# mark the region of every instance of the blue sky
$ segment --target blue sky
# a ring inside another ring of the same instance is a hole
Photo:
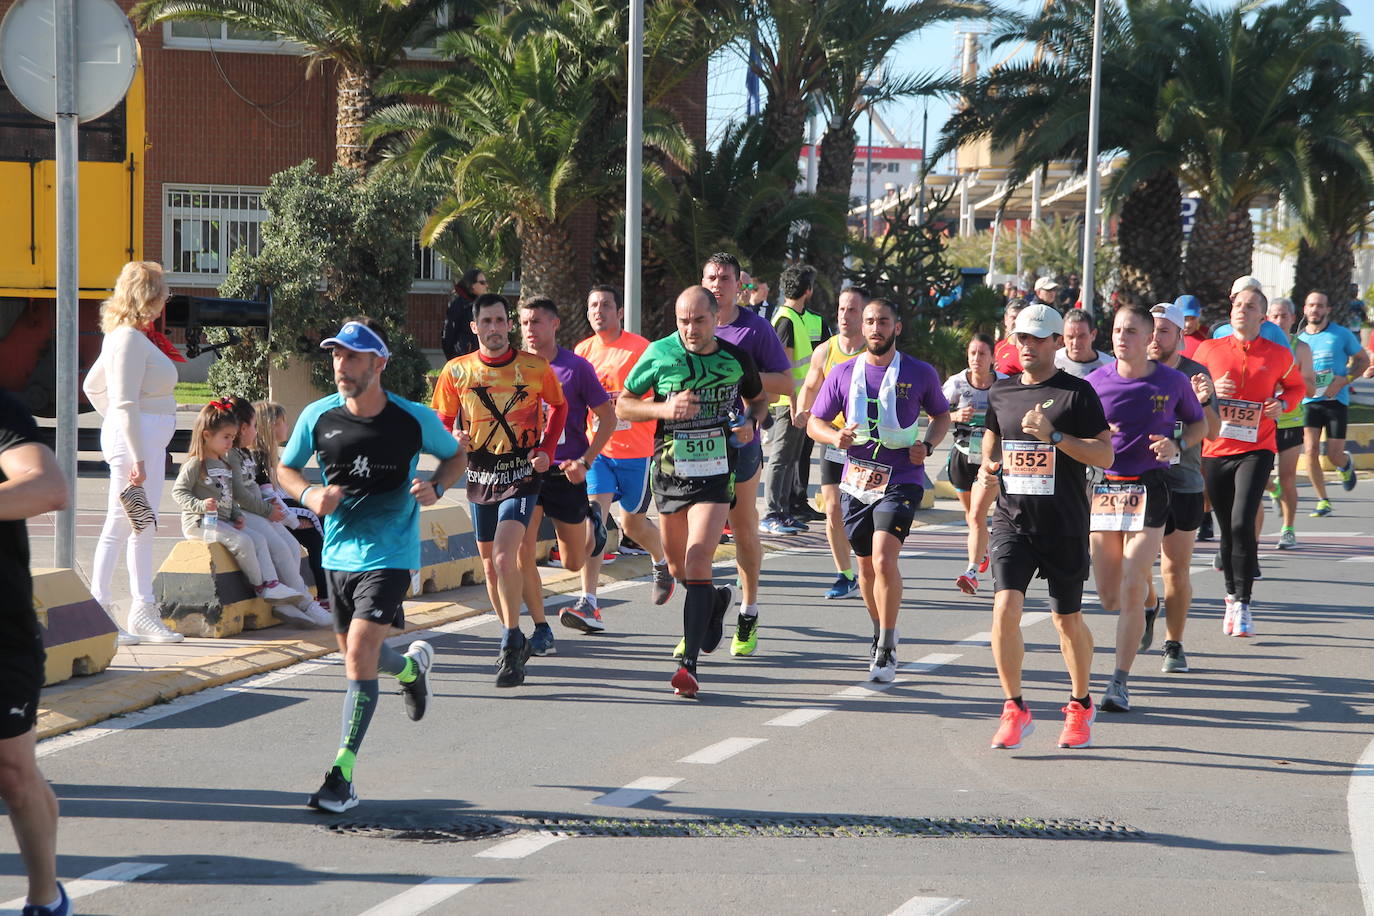
[[[934,26],[907,39],[893,56],[893,71],[908,73],[949,72],[957,67],[960,45],[957,33],[971,28],[987,31],[987,23],[963,23]],[[744,61],[735,53],[726,53],[712,63],[708,93],[708,137],[714,146],[722,127],[729,119],[743,117],[746,101]],[[922,100],[900,103],[891,103],[877,110],[899,138],[911,145],[921,145]],[[1352,15],[1345,20],[1347,27],[1363,36],[1367,42],[1374,43],[1374,0],[1344,0]],[[933,99],[929,103],[929,144],[934,147],[940,129],[949,113],[948,103]],[[1003,6],[1028,12],[1040,7],[1044,0],[1003,0]],[[989,59],[985,52],[981,58],[985,66]],[[866,128],[861,126],[861,143]],[[875,144],[882,142],[875,133]],[[996,60],[1004,51],[993,54]]]

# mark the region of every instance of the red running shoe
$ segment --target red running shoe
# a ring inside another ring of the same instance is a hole
[[[677,695],[689,698],[695,697],[699,689],[699,683],[693,670],[688,665],[682,664],[671,679],[671,685]]]
[[[1085,748],[1092,746],[1091,727],[1096,717],[1096,705],[1091,705],[1086,709],[1074,699],[1061,709],[1065,716],[1065,723],[1059,739],[1059,748]]]
[[[1006,700],[1000,720],[1000,724],[990,747],[996,749],[1015,749],[1020,747],[1024,738],[1033,733],[1035,728],[1029,708],[1022,710],[1013,700]]]

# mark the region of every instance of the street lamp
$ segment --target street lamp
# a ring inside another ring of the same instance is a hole
[[[624,291],[625,295],[625,329],[638,334],[641,328],[642,196],[643,31],[644,0],[629,0],[630,14],[628,51],[629,65],[627,112],[626,188]]]
[[[1090,103],[1087,160],[1088,173],[1083,230],[1083,256],[1081,293],[1085,309],[1090,313],[1094,314],[1095,272],[1095,250],[1097,239],[1097,211],[1099,204],[1099,173],[1098,169],[1101,79],[1100,73],[1103,9],[1102,0],[1095,0],[1094,6],[1093,53],[1090,82]]]
[[[866,174],[865,197],[864,226],[864,239],[871,238],[872,194],[873,109],[873,99],[881,93],[877,87],[870,85],[865,85],[860,90],[860,94],[867,100],[865,105],[868,115],[868,129],[866,153]]]

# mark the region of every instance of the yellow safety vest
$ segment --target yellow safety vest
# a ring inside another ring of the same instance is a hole
[[[820,316],[808,313],[804,316],[785,304],[779,307],[771,322],[776,330],[784,319],[792,323],[792,372],[795,387],[799,389],[807,374],[815,341],[812,336],[809,318],[814,317],[819,336]],[[791,397],[780,394],[771,405],[775,407],[791,404]]]

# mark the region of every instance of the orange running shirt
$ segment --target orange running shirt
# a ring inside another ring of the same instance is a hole
[[[498,366],[484,363],[479,350],[450,360],[439,373],[431,405],[441,417],[456,417],[456,426],[472,436],[468,455],[467,490],[471,503],[492,504],[533,492],[539,484],[529,459],[531,453],[542,441],[545,425],[544,405],[557,406],[564,403],[563,391],[549,363],[533,353],[511,350],[511,358]]]
[[[1273,396],[1284,402],[1280,410],[1296,406],[1305,394],[1305,383],[1291,351],[1262,337],[1246,343],[1231,336],[1206,341],[1199,345],[1193,359],[1207,368],[1215,382],[1228,372],[1238,385],[1232,400],[1262,403]],[[1221,457],[1261,450],[1276,451],[1276,421],[1266,416],[1261,416],[1252,441],[1221,436],[1203,441],[1202,457]]]
[[[598,335],[594,335],[576,345],[574,352],[592,364],[603,387],[610,395],[613,402],[622,394],[625,380],[650,343],[645,337],[623,330],[617,341],[609,345],[604,344]],[[618,421],[617,430],[601,453],[609,458],[620,459],[646,458],[653,455],[655,420],[632,423]],[[589,413],[588,440],[595,434],[595,417]]]

